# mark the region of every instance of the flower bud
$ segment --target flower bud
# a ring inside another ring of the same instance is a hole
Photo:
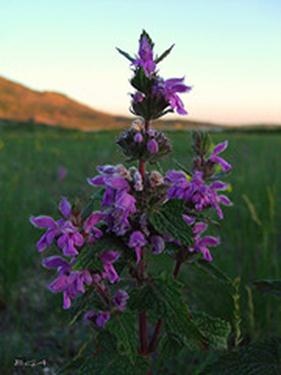
[[[159,146],[156,140],[154,139],[152,139],[148,141],[147,146],[147,150],[152,154],[156,154],[158,152],[159,148]]]

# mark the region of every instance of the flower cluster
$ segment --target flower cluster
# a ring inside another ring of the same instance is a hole
[[[190,91],[191,87],[184,84],[184,78],[173,78],[165,80],[158,73],[157,68],[157,64],[165,58],[170,52],[173,46],[166,51],[159,57],[154,56],[154,45],[148,34],[144,31],[140,37],[138,53],[136,57],[132,57],[118,48],[119,52],[131,61],[131,65],[134,70],[134,75],[131,81],[132,86],[137,90],[131,95],[132,99],[132,104],[131,111],[135,114],[142,117],[147,120],[155,119],[160,117],[169,112],[176,112],[181,115],[186,115],[187,111],[185,110],[184,105],[179,95]]]
[[[103,236],[103,231],[98,227],[104,224],[105,214],[100,211],[94,211],[83,221],[80,215],[75,214],[70,203],[66,198],[62,198],[59,204],[59,210],[62,216],[58,221],[49,216],[45,216],[31,217],[30,221],[37,228],[46,230],[37,243],[37,248],[40,253],[44,251],[53,244],[61,251],[63,256],[53,255],[43,259],[42,264],[46,269],[55,269],[57,272],[57,277],[47,286],[51,292],[63,294],[63,307],[66,309],[70,308],[73,300],[86,291],[86,286],[91,286],[96,289],[97,293],[109,294],[105,283],[114,284],[121,280],[113,265],[121,255],[116,251],[109,250],[104,252],[99,256],[103,266],[103,270],[99,273],[92,269],[76,270],[75,266],[79,253],[84,245],[91,245]],[[119,290],[111,298],[107,296],[107,302],[111,302],[119,311],[123,311],[126,305],[127,298],[120,298],[120,293],[125,296],[127,291]],[[99,311],[99,314],[110,316],[110,311]],[[97,319],[97,325],[102,326],[99,319]]]
[[[167,194],[169,200],[178,199],[184,201],[187,213],[183,215],[183,219],[188,225],[192,226],[193,238],[193,244],[187,250],[191,252],[201,252],[205,260],[212,261],[212,255],[207,247],[213,247],[218,245],[220,241],[217,237],[207,236],[201,238],[201,234],[207,230],[208,226],[198,215],[211,208],[215,209],[217,215],[220,220],[224,218],[221,205],[226,206],[232,205],[232,201],[224,194],[220,192],[228,190],[229,185],[219,180],[215,172],[217,167],[223,172],[229,172],[232,168],[229,163],[218,155],[227,148],[228,143],[226,141],[215,146],[209,156],[206,156],[208,149],[202,150],[201,140],[200,135],[194,150],[198,152],[194,159],[193,172],[189,174],[183,171],[171,170],[167,172],[165,179],[169,187]]]
[[[171,146],[169,141],[163,133],[152,128],[146,129],[143,121],[139,120],[133,122],[132,126],[127,130],[121,133],[117,140],[117,143],[121,148],[125,156],[128,157],[129,161],[138,160],[149,161],[150,163],[154,163],[164,156],[171,152]]]
[[[159,172],[153,171],[147,174],[144,179],[139,170],[134,167],[128,169],[121,165],[113,166],[108,165],[96,167],[100,174],[92,178],[88,179],[88,183],[95,187],[103,188],[103,195],[101,203],[101,208],[103,215],[103,219],[106,225],[106,231],[123,238],[129,248],[134,250],[136,256],[137,264],[140,260],[143,246],[149,245],[154,254],[158,254],[165,249],[162,240],[157,240],[159,236],[155,239],[155,235],[149,229],[145,213],[142,210],[145,205],[149,205],[152,199],[157,197],[157,201],[165,199],[165,190],[164,179]],[[145,188],[146,196],[141,195]]]

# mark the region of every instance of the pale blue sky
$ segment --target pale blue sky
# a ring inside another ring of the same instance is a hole
[[[18,81],[36,89],[60,91],[95,108],[114,113],[127,114],[130,71],[126,60],[117,54],[114,47],[118,46],[133,53],[137,51],[137,40],[143,27],[150,33],[156,44],[155,50],[160,52],[171,44],[177,43],[173,53],[161,65],[161,70],[165,78],[185,75],[188,82],[193,85],[193,91],[183,97],[192,119],[232,123],[265,122],[281,123],[281,0],[275,0],[172,0],[50,0],[46,1],[34,0],[0,0],[0,75]]]

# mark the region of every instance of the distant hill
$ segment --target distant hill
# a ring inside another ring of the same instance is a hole
[[[60,93],[44,91],[42,92],[29,89],[29,88],[0,76],[0,120],[11,120],[21,122],[32,122],[42,124],[72,128],[78,128],[84,130],[106,129],[118,126],[121,127],[128,123],[129,119],[124,117],[117,117],[95,110],[68,97]]]
[[[9,123],[12,122],[41,124],[82,130],[87,131],[103,130],[117,128],[124,128],[131,122],[130,118],[120,116],[116,116],[93,109],[90,107],[74,100],[65,95],[54,92],[33,90],[21,84],[14,82],[3,77],[0,77],[0,121]],[[219,130],[224,128],[224,126],[215,124],[184,120],[166,120],[157,122],[156,126],[167,128],[179,129],[183,129],[187,128],[192,129],[196,128],[215,129]],[[258,128],[268,128],[268,125],[259,125]],[[228,130],[232,127],[227,126]],[[237,130],[237,127],[232,128]]]

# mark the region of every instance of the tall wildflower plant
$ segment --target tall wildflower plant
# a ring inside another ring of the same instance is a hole
[[[93,195],[84,209],[72,205],[64,196],[58,206],[60,218],[45,216],[30,217],[31,224],[44,231],[36,246],[40,253],[49,253],[42,263],[44,267],[56,273],[54,279],[48,287],[52,293],[62,293],[63,309],[71,308],[75,311],[73,322],[81,316],[93,336],[93,340],[80,356],[79,363],[81,373],[114,374],[136,374],[168,373],[166,361],[177,357],[184,348],[191,350],[225,349],[230,331],[230,324],[201,312],[191,311],[184,297],[184,285],[177,280],[180,273],[188,264],[211,264],[213,257],[211,250],[219,245],[220,241],[218,237],[208,234],[208,229],[215,221],[223,219],[223,206],[232,205],[225,193],[229,186],[220,179],[231,170],[231,165],[220,156],[227,147],[227,141],[211,147],[208,136],[201,133],[195,133],[193,143],[194,155],[190,171],[173,169],[164,174],[154,167],[163,157],[171,152],[170,140],[162,132],[152,128],[152,122],[170,112],[187,115],[181,96],[192,88],[184,83],[184,78],[163,79],[159,72],[160,62],[169,55],[173,46],[159,56],[155,54],[153,41],[144,30],[140,36],[138,52],[134,57],[119,49],[118,50],[130,63],[132,74],[130,81],[132,87],[130,111],[138,118],[117,138],[117,143],[125,156],[127,164],[97,166],[97,174],[87,180],[93,189]],[[157,264],[162,264],[161,273]]]

